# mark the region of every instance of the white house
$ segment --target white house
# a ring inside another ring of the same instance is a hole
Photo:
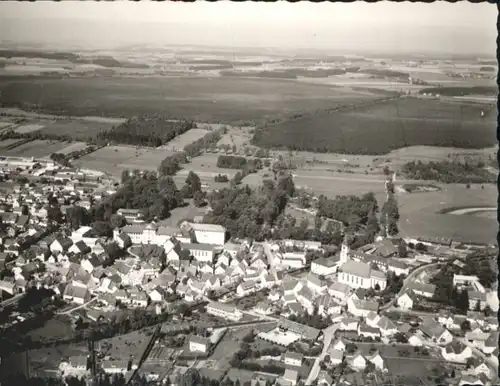
[[[469,308],[469,310],[476,310],[479,305],[479,310],[483,310],[486,308],[487,304],[486,294],[481,292],[472,290],[468,290]]]
[[[407,285],[408,290],[412,290],[416,295],[423,296],[427,298],[432,298],[434,294],[436,286],[432,284],[428,284],[416,282],[412,282]]]
[[[303,268],[306,264],[306,259],[305,255],[307,255],[303,252],[287,252],[283,254],[283,258],[281,262],[281,264],[289,268]]]
[[[439,344],[444,345],[451,343],[453,340],[453,335],[445,328],[440,325],[435,321],[431,319],[424,319],[423,323],[421,324],[420,329],[422,333],[433,341]]]
[[[77,304],[81,305],[85,303],[90,300],[90,294],[87,288],[85,287],[75,285],[71,283],[67,285],[63,294],[63,299]]]
[[[390,336],[395,334],[399,331],[398,330],[395,324],[386,316],[382,316],[378,322],[378,327],[380,331],[383,336]]]
[[[327,258],[322,257],[315,260],[311,262],[311,272],[317,275],[327,276],[333,274],[337,271],[338,264],[338,260],[331,257]]]
[[[340,330],[349,331],[356,331],[358,330],[358,326],[359,324],[358,319],[350,317],[346,317],[342,319],[340,327]]]
[[[332,296],[340,300],[340,301],[344,301],[347,297],[350,291],[351,291],[350,287],[346,284],[341,283],[337,282],[334,282],[328,289],[328,293]]]
[[[212,302],[207,305],[207,313],[216,316],[234,321],[239,321],[242,317],[242,312],[234,306],[218,302]]]
[[[320,278],[317,275],[310,273],[307,276],[306,280],[306,284],[308,288],[312,290],[314,293],[318,294],[326,292],[328,287],[326,281]]]
[[[181,248],[184,249],[189,250],[194,259],[201,262],[206,262],[211,264],[214,259],[215,250],[214,252],[214,246],[210,244],[181,244]]]
[[[376,350],[376,351],[366,357],[366,359],[374,365],[376,369],[382,371],[386,369],[386,365],[385,361],[381,356],[378,350]]]
[[[128,368],[128,361],[124,360],[104,360],[101,365],[103,370],[106,374],[120,374],[120,373],[124,374],[127,372]]]
[[[210,346],[210,339],[201,337],[199,336],[194,335],[190,337],[189,342],[189,350],[192,352],[208,353]]]
[[[364,370],[368,362],[364,356],[362,355],[360,351],[357,351],[353,356],[351,359],[351,366],[356,369],[359,370]]]
[[[397,306],[402,309],[405,310],[409,310],[413,308],[417,301],[417,298],[415,294],[412,290],[408,290],[403,293],[397,300]]]
[[[336,366],[342,363],[344,355],[344,351],[342,350],[337,349],[333,348],[334,349],[329,349],[327,352],[327,354],[330,358],[330,363],[335,366]]]
[[[52,253],[60,253],[67,252],[70,248],[72,246],[73,242],[70,238],[58,238],[52,242],[50,246],[50,249]]]
[[[453,285],[456,287],[466,286],[467,287],[472,285],[477,282],[479,282],[479,278],[477,276],[473,275],[462,275],[454,274],[453,279]]]
[[[285,365],[295,366],[298,367],[302,366],[303,356],[302,354],[288,351],[284,354],[284,360]]]
[[[239,284],[236,290],[237,295],[240,296],[245,296],[257,291],[257,284],[255,281],[251,280],[249,281],[245,281]]]

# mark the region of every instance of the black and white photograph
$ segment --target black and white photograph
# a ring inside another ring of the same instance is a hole
[[[498,243],[497,34],[498,6],[490,2],[296,2],[4,1],[0,3],[0,386],[493,386],[498,385]]]

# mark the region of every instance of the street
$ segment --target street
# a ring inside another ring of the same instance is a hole
[[[326,328],[326,329],[322,330],[324,335],[323,339],[324,345],[321,355],[317,357],[313,366],[306,381],[305,385],[311,385],[317,378],[320,371],[320,363],[326,355],[336,331],[340,327],[340,323],[337,323]]]
[[[277,279],[276,268],[275,270],[274,261],[274,256],[271,250],[269,243],[266,241],[261,244],[263,247],[270,267],[270,271],[273,275],[275,279]]]
[[[60,315],[66,315],[72,313],[72,312],[82,308],[84,308],[91,303],[96,300],[97,300],[97,296],[96,298],[93,298],[87,302],[83,304],[76,307],[72,308],[71,309],[60,312],[57,313]]]

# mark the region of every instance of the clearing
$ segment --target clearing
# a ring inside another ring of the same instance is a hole
[[[159,149],[175,152],[183,150],[185,146],[190,144],[203,137],[210,131],[208,130],[197,128],[193,128],[182,134],[176,137],[165,145],[158,148]]]

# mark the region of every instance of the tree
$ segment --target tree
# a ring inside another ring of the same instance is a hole
[[[192,171],[190,171],[185,181],[186,185],[186,194],[185,198],[192,198],[196,192],[201,192],[201,181],[198,175]]]
[[[78,229],[83,225],[87,225],[89,222],[89,215],[86,209],[82,207],[78,206],[74,206],[67,209],[66,214],[66,222],[74,229]]]
[[[111,228],[108,222],[104,221],[95,221],[92,225],[93,231],[100,237],[105,236],[109,236],[111,232]]]
[[[124,226],[126,223],[126,219],[122,216],[118,214],[113,214],[110,219],[110,225],[112,229],[120,228]]]
[[[130,173],[129,170],[123,170],[121,174],[121,183],[124,184],[128,181],[130,177]]]
[[[61,211],[59,206],[49,206],[48,210],[47,211],[47,216],[48,220],[58,223],[62,223],[63,221],[63,215]]]
[[[194,194],[193,198],[194,200],[194,204],[196,207],[200,207],[204,205],[205,203],[205,195],[204,193],[200,191],[196,191]]]
[[[470,331],[471,329],[470,321],[469,320],[465,320],[461,323],[460,327],[462,332]]]

